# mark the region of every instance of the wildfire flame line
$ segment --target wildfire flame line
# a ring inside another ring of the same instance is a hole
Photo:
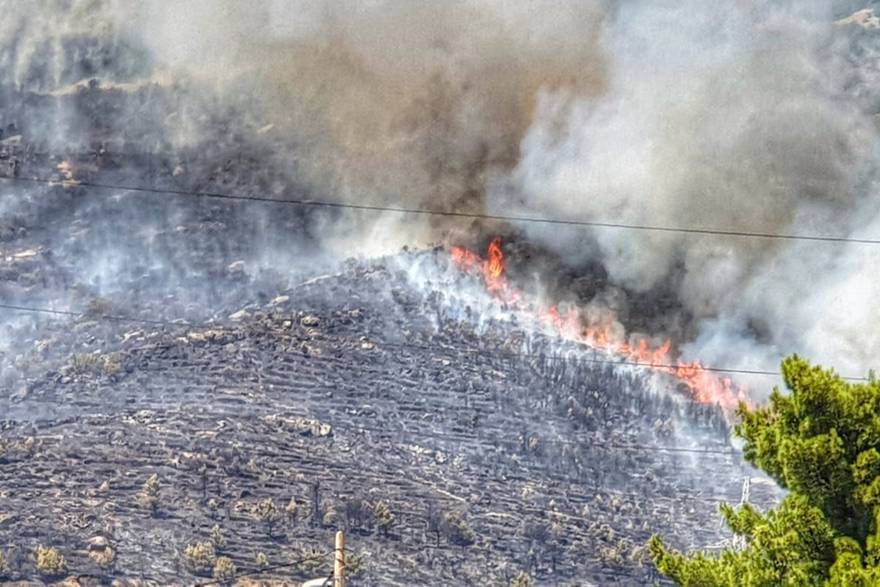
[[[692,398],[699,403],[716,404],[731,412],[741,402],[752,405],[745,389],[733,383],[730,378],[720,377],[704,368],[698,360],[690,363],[679,360],[671,365],[669,357],[673,342],[669,339],[654,348],[645,337],[630,341],[618,328],[611,327],[617,322],[611,314],[598,321],[587,319],[580,310],[573,308],[562,314],[557,306],[541,307],[523,302],[523,294],[509,284],[506,275],[506,263],[500,236],[490,242],[485,259],[478,254],[466,248],[458,246],[452,247],[450,253],[454,265],[464,272],[480,276],[489,294],[503,303],[518,310],[533,313],[541,323],[547,325],[561,338],[613,353],[626,360],[671,375],[684,384]]]

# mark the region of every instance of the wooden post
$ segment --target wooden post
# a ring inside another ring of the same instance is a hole
[[[335,545],[334,580],[334,587],[345,587],[345,543],[343,531],[339,530],[336,534]]]

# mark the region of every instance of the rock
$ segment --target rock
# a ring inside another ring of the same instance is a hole
[[[229,320],[233,322],[241,322],[245,320],[250,317],[250,313],[246,310],[242,309],[243,310],[238,311],[229,316]]]
[[[234,276],[241,276],[245,274],[245,265],[244,261],[239,260],[230,264],[227,268],[227,273]]]
[[[839,27],[851,26],[857,26],[867,30],[876,30],[880,29],[880,19],[875,14],[873,8],[865,8],[854,13],[848,17],[839,20],[834,23]]]
[[[110,546],[108,541],[105,537],[101,536],[94,536],[88,540],[88,549],[91,551],[100,550],[104,550]]]
[[[307,315],[300,319],[300,324],[304,327],[316,327],[320,323],[320,319],[316,316],[312,315]]]
[[[206,337],[205,333],[199,332],[188,332],[187,337],[191,342],[196,343],[203,343],[207,341],[207,337]]]
[[[271,305],[273,306],[277,306],[285,304],[290,300],[289,296],[283,295],[284,296],[279,296],[275,298],[271,301]]]

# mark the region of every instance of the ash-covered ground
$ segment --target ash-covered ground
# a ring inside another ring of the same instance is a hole
[[[557,361],[559,345],[500,322],[479,327],[449,315],[445,301],[414,289],[393,261],[354,263],[339,274],[318,278],[281,292],[270,302],[249,304],[207,325],[149,325],[86,318],[43,325],[19,362],[31,360],[24,383],[5,399],[2,435],[6,447],[1,480],[0,537],[16,578],[36,574],[29,553],[39,544],[58,546],[73,574],[149,578],[159,583],[192,582],[183,553],[188,544],[209,539],[216,524],[223,534],[219,552],[230,557],[241,571],[256,571],[256,553],[265,553],[271,565],[287,563],[310,551],[325,552],[337,527],[349,530],[348,545],[363,558],[363,571],[353,584],[504,584],[523,568],[544,584],[644,584],[655,578],[641,548],[651,533],[659,530],[682,547],[707,547],[728,537],[717,514],[718,501],[739,502],[743,479],[751,474],[728,444],[728,429],[719,411],[681,401],[634,372],[570,359]],[[89,538],[105,537],[118,556],[109,571],[88,558]],[[144,483],[155,473],[160,479],[159,502],[155,513],[138,502]],[[325,574],[325,565],[287,570],[269,576],[303,578]],[[258,504],[268,498],[278,507],[279,518],[273,525],[260,517]],[[388,505],[394,521],[380,528],[374,505]],[[751,501],[766,505],[768,497],[752,486]],[[292,498],[298,506],[295,514],[284,513]],[[529,356],[516,355],[528,338]]]
[[[542,334],[500,311],[475,280],[451,268],[444,247],[333,264],[314,239],[342,213],[273,203],[196,197],[192,190],[286,198],[304,195],[263,146],[249,143],[257,127],[222,134],[198,150],[184,152],[160,143],[139,154],[150,140],[149,127],[129,142],[106,139],[119,129],[101,128],[102,113],[129,109],[146,95],[158,111],[174,97],[158,86],[125,91],[87,84],[60,97],[9,94],[0,158],[3,171],[0,233],[0,446],[0,550],[7,562],[6,581],[50,582],[68,577],[83,584],[197,584],[211,581],[211,556],[195,556],[189,546],[212,542],[215,556],[231,558],[240,581],[297,581],[327,575],[334,532],[345,528],[356,585],[507,585],[522,570],[542,585],[643,585],[658,580],[643,546],[655,531],[680,548],[716,548],[731,538],[717,512],[719,501],[739,503],[748,478],[750,502],[767,507],[779,491],[743,464],[740,453],[729,444],[729,422],[719,409],[692,403],[661,375],[595,361],[596,355]],[[60,107],[79,110],[92,127],[65,130],[77,149],[57,149],[40,129],[14,120],[38,120]],[[47,573],[33,556],[38,546],[56,547],[67,568]],[[79,185],[75,182],[176,190],[151,192]]]
[[[5,309],[0,431],[0,548],[8,562],[8,580],[48,581],[73,575],[83,585],[119,580],[190,584],[211,580],[186,552],[189,545],[214,540],[216,556],[228,556],[242,575],[293,563],[246,580],[299,580],[327,575],[334,532],[343,527],[358,567],[352,585],[506,585],[522,570],[544,585],[645,584],[657,579],[643,547],[652,532],[660,532],[681,548],[711,548],[730,538],[717,513],[719,501],[740,502],[744,479],[751,477],[750,502],[768,506],[778,494],[746,467],[729,442],[729,425],[720,410],[690,403],[662,378],[629,368],[592,362],[594,355],[529,330],[472,295],[476,283],[451,269],[444,248],[344,263],[330,273],[301,277],[289,270],[267,271],[252,254],[257,247],[239,202],[209,202],[181,196],[174,203],[137,193],[100,194],[78,185],[28,185],[23,181],[5,186],[15,197],[15,215],[6,215],[2,261],[2,298],[11,305],[76,312],[76,317]],[[33,553],[39,545],[56,547],[66,560],[66,571],[48,577],[38,571]],[[302,222],[302,215],[279,205],[272,222]],[[45,166],[34,155],[17,155],[20,178],[28,164]],[[145,484],[155,474],[159,483],[152,503],[144,500]],[[90,179],[104,181],[118,171],[96,165]],[[107,260],[108,250],[130,257]]]

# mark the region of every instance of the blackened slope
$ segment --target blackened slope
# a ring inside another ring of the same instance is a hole
[[[703,547],[725,538],[717,513],[717,498],[738,502],[744,469],[727,446],[724,422],[713,409],[689,406],[651,392],[640,375],[613,368],[550,358],[550,340],[532,339],[532,357],[510,356],[526,335],[508,323],[493,323],[480,330],[453,318],[438,296],[419,293],[388,265],[353,264],[341,274],[311,281],[266,304],[253,304],[210,327],[153,327],[85,320],[42,332],[40,364],[59,367],[32,377],[9,404],[2,434],[9,448],[0,490],[8,506],[0,520],[0,543],[21,554],[20,574],[34,572],[26,554],[38,543],[58,545],[78,572],[101,572],[84,554],[85,540],[97,534],[108,535],[118,552],[117,572],[189,580],[179,555],[189,541],[206,540],[214,523],[222,528],[226,543],[222,550],[242,569],[252,568],[257,551],[267,553],[271,562],[285,562],[306,546],[326,550],[337,525],[348,527],[353,549],[369,553],[364,584],[502,584],[521,567],[552,584],[629,584],[651,580],[639,549],[652,531],[661,531],[682,547]],[[281,509],[294,497],[299,504],[300,519],[279,521],[271,536],[252,513],[257,501],[271,497]],[[160,516],[152,517],[135,503],[142,484],[155,472],[162,480]],[[380,533],[364,502],[386,501],[397,519],[387,537]],[[462,536],[437,521],[457,511],[476,534],[476,544],[462,545]],[[666,451],[660,447],[691,447],[697,435],[706,453]],[[312,510],[316,487],[319,501],[317,516]]]

